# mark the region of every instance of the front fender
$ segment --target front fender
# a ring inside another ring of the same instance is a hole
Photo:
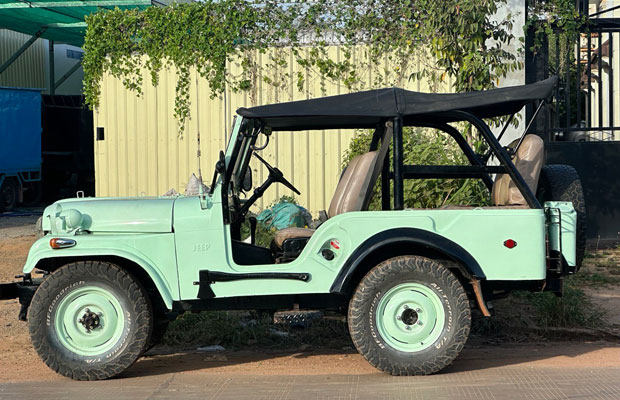
[[[78,258],[99,258],[108,256],[119,257],[133,262],[145,271],[153,281],[166,306],[171,310],[173,301],[179,299],[178,290],[178,279],[176,273],[176,261],[174,255],[174,241],[171,234],[146,234],[144,235],[124,235],[105,237],[96,237],[88,235],[71,236],[77,243],[76,247],[61,249],[52,249],[49,245],[50,236],[46,236],[37,240],[30,249],[27,260],[23,268],[23,273],[31,273],[41,261],[48,259]],[[148,257],[141,249],[143,243],[149,243],[148,250],[152,257]]]

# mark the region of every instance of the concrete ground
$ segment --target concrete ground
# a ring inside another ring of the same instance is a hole
[[[93,382],[77,382],[46,373],[39,379],[35,376],[28,376],[29,381],[0,383],[0,399],[54,399],[77,398],[100,399],[163,399],[167,398],[240,399],[504,399],[620,399],[620,345],[603,342],[585,343],[557,342],[544,345],[524,345],[468,346],[454,364],[438,375],[419,377],[392,377],[374,370],[358,354],[317,354],[310,352],[293,354],[223,353],[218,356],[192,353],[152,356],[141,360],[117,379]]]

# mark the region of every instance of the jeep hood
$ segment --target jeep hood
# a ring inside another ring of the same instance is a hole
[[[77,198],[58,201],[45,209],[42,220],[42,230],[57,234],[70,233],[79,228],[92,232],[147,233],[167,233],[172,232],[172,219],[174,202],[177,198],[144,198]]]

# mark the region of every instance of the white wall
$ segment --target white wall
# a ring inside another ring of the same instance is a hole
[[[509,51],[516,55],[521,62],[525,63],[524,55],[519,52],[521,45],[520,38],[525,36],[523,30],[525,23],[525,0],[508,0],[506,4],[500,8],[497,14],[497,18],[505,18],[508,12],[512,13],[514,22],[512,32],[515,39],[508,48]],[[517,128],[510,126],[502,138],[501,143],[505,145],[520,137],[526,125],[525,116],[525,107],[515,118],[519,118],[519,124]],[[521,85],[525,84],[525,68],[509,73],[506,78],[502,79],[499,86],[501,87]],[[496,135],[499,135],[502,127],[492,128]]]
[[[78,47],[64,44],[55,44],[54,47],[55,77],[55,81],[57,81],[67,72],[73,67],[75,63],[79,61],[78,59],[68,57],[67,52],[68,50],[77,53],[83,53],[82,49]],[[60,87],[56,88],[55,94],[60,95],[81,95],[82,91],[83,71],[81,67],[71,75]],[[47,84],[45,94],[49,94],[49,66],[46,70],[46,80]],[[49,62],[49,42],[45,39],[47,51],[46,54],[46,62]]]

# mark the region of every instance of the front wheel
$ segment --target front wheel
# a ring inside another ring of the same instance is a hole
[[[425,375],[437,372],[451,363],[461,351],[469,335],[471,320],[469,301],[458,279],[446,268],[434,260],[417,256],[401,256],[386,260],[372,269],[361,281],[350,302],[348,317],[349,330],[355,346],[370,364],[383,371],[393,375]]]
[[[62,375],[77,380],[96,380],[110,378],[122,372],[136,361],[149,342],[153,326],[152,308],[144,288],[129,274],[114,264],[96,261],[80,261],[62,267],[51,274],[40,286],[34,294],[29,313],[29,328],[32,342],[41,359],[53,370]]]

